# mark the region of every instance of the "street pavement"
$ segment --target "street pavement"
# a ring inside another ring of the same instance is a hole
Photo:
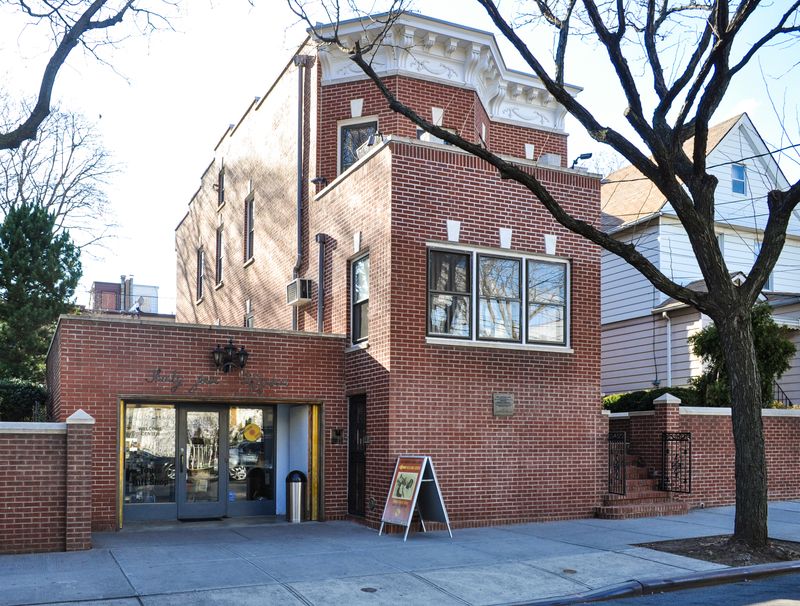
[[[638,547],[645,542],[732,533],[734,507],[692,510],[687,515],[629,520],[590,519],[454,530],[452,540],[446,532],[411,533],[405,544],[399,534],[379,536],[376,531],[352,522],[287,524],[279,520],[258,518],[166,524],[130,525],[120,532],[94,534],[94,549],[82,552],[0,556],[0,605],[75,603],[116,606],[219,605],[417,605],[457,606],[535,603],[573,603],[600,595],[621,595],[620,587],[679,585],[681,580],[725,573],[724,566]],[[800,500],[770,503],[770,537],[800,541]]]
[[[753,606],[800,606],[800,574],[787,574],[751,581],[746,581],[709,587],[703,587],[635,598],[628,598],[603,602],[602,606]]]

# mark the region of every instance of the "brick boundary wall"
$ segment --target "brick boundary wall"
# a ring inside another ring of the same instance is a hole
[[[92,470],[92,446],[94,419],[79,409],[63,423],[18,423],[0,422],[0,550],[1,554],[85,550],[91,548]]]
[[[678,398],[670,397],[668,402],[656,402],[656,411],[609,414],[609,431],[626,431],[629,446],[628,452],[637,456],[650,470],[661,470],[661,435],[663,431],[692,433],[692,494],[673,494],[674,498],[687,501],[692,507],[729,505],[735,503],[734,450],[730,408],[682,407]],[[762,409],[767,460],[768,494],[770,500],[792,499],[800,497],[800,474],[796,471],[800,456],[800,410]]]

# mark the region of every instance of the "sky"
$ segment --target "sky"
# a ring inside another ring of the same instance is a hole
[[[108,186],[114,221],[119,225],[105,249],[83,257],[84,276],[76,294],[78,303],[86,304],[92,281],[117,281],[121,275],[133,275],[135,283],[159,286],[159,311],[173,313],[175,304],[175,274],[174,229],[187,211],[190,198],[199,186],[201,174],[213,158],[213,148],[229,124],[237,122],[254,97],[263,95],[305,37],[304,27],[288,9],[284,0],[256,0],[254,7],[245,0],[182,0],[175,10],[166,12],[173,30],[162,30],[146,36],[133,35],[113,46],[100,49],[102,61],[75,50],[57,78],[53,99],[64,109],[80,112],[95,122],[105,145],[121,169]],[[786,144],[779,127],[783,121],[794,140],[798,142],[797,93],[800,88],[800,68],[791,69],[793,53],[781,47],[767,49],[765,61],[748,69],[731,89],[715,117],[716,122],[746,110],[773,149]],[[0,11],[0,75],[5,89],[18,98],[33,96],[50,49],[39,31],[26,25],[6,4]],[[566,80],[585,88],[578,98],[610,126],[626,130],[623,98],[613,85],[613,77],[596,62],[598,49],[575,46]],[[596,154],[590,167],[600,170],[611,161],[573,120],[567,119],[570,159],[586,151]],[[494,32],[491,22],[477,3],[460,0],[457,22]],[[413,8],[427,15],[454,21],[452,0],[415,0]],[[525,70],[524,64],[503,40],[499,41],[507,66]],[[533,37],[539,50],[549,53],[550,33]],[[797,164],[787,160],[782,166],[790,179],[800,178]],[[772,109],[768,92],[786,118],[782,121]]]

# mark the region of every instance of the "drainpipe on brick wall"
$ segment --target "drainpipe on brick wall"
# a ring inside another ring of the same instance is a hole
[[[312,64],[313,57],[308,55],[296,55],[293,60],[294,65],[298,67],[298,91],[297,114],[297,166],[296,173],[297,181],[296,218],[297,226],[296,243],[297,249],[295,265],[293,269],[293,278],[298,279],[303,260],[302,231],[303,207],[302,209],[304,179],[303,168],[304,149],[303,145],[304,123],[303,119],[305,95],[304,89],[305,69]],[[292,314],[292,330],[298,330],[298,316],[299,312],[297,307],[293,307]]]
[[[672,387],[672,364],[671,323],[671,319],[668,313],[666,311],[661,313],[666,322],[665,328],[666,336],[666,387]]]
[[[323,233],[318,233],[315,239],[319,246],[318,253],[318,276],[317,280],[318,284],[317,293],[317,329],[320,333],[324,332],[324,295],[325,297],[324,280],[325,248],[328,237]]]

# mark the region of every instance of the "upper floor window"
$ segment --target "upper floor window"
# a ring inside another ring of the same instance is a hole
[[[352,327],[351,331],[352,341],[354,344],[367,340],[368,336],[369,278],[369,256],[364,256],[352,262]]]
[[[764,291],[774,291],[774,269],[769,275],[763,287]],[[759,241],[755,244],[754,255],[754,264],[761,252],[762,245]]]
[[[567,264],[559,262],[550,262],[528,259],[527,264],[527,342],[562,345],[566,345],[567,291]]]
[[[465,253],[433,250],[429,252],[428,273],[428,333],[432,335],[465,338],[471,338],[471,264],[470,255]]]
[[[216,187],[218,195],[218,206],[220,206],[224,203],[225,199],[225,194],[224,190],[225,184],[225,170],[224,165],[219,171],[218,176],[217,187]]]
[[[216,243],[215,248],[216,248],[215,271],[215,283],[218,285],[222,284],[223,280],[223,228],[221,225],[216,231]]]
[[[428,335],[434,337],[452,337],[473,341],[494,341],[559,346],[566,346],[568,342],[568,263],[563,260],[550,260],[517,255],[484,254],[468,251],[430,249],[428,264]],[[473,292],[477,302],[477,308],[474,312]]]
[[[205,266],[204,251],[202,247],[197,249],[196,295],[196,300],[200,301],[203,297],[204,291],[204,280]]]
[[[252,193],[245,199],[244,234],[244,260],[247,261],[254,257],[254,196]]]
[[[734,164],[731,166],[732,186],[732,193],[745,194],[746,192],[746,169],[745,165],[738,164]]]
[[[246,299],[245,304],[244,327],[250,328],[254,328],[255,326],[254,314],[250,299]]]
[[[521,315],[521,286],[520,279],[521,273],[520,260],[478,255],[478,291],[479,295],[478,338],[503,340],[519,342],[521,337],[520,319]]]
[[[339,166],[339,173],[344,172],[358,160],[357,151],[360,146],[367,142],[370,136],[374,135],[377,131],[377,121],[373,121],[344,124],[340,126],[339,139],[340,143]]]

